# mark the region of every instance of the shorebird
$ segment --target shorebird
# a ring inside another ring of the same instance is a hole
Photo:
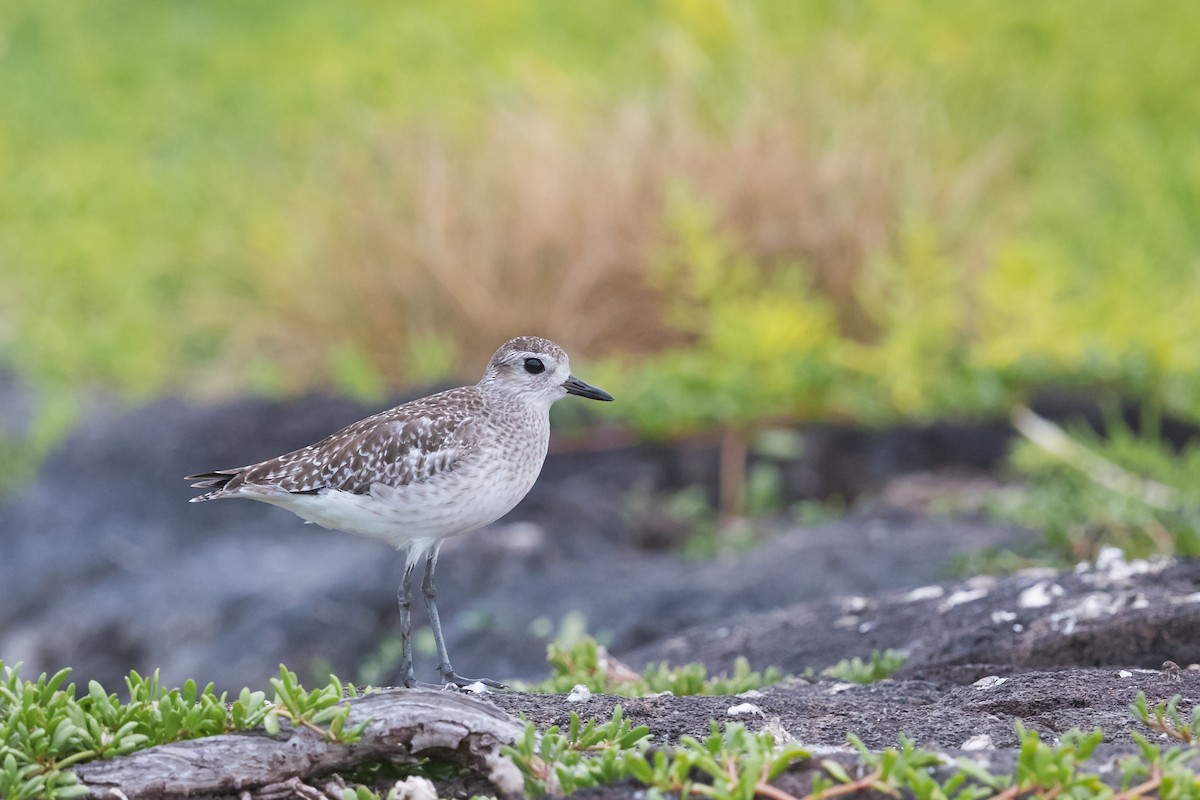
[[[400,669],[405,687],[415,686],[411,623],[414,568],[424,560],[422,592],[436,644],[443,687],[464,687],[477,681],[459,676],[451,667],[436,605],[434,578],[439,549],[446,538],[479,529],[506,514],[530,491],[540,472],[549,446],[549,407],[568,394],[604,401],[614,400],[610,394],[573,376],[564,349],[542,337],[524,336],[507,341],[494,353],[479,383],[419,398],[356,422],[314,444],[256,464],[186,476],[195,488],[211,489],[190,502],[232,498],[256,500],[283,508],[313,524],[381,540],[408,551],[398,595],[402,649]],[[487,686],[502,687],[496,680],[478,679]]]

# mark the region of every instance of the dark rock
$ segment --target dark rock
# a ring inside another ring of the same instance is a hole
[[[404,557],[377,543],[304,525],[286,512],[250,502],[186,503],[195,494],[180,477],[199,470],[246,463],[305,444],[373,410],[344,399],[315,397],[300,401],[244,400],[216,407],[165,399],[135,410],[95,403],[76,430],[44,464],[37,480],[0,507],[0,659],[25,662],[27,672],[73,666],[77,677],[119,686],[127,671],[160,668],[167,683],[200,676],[228,689],[263,685],[281,661],[304,674],[328,667],[350,679],[396,630],[395,593]],[[464,673],[507,677],[544,674],[545,642],[567,615],[579,615],[619,653],[731,613],[757,613],[819,597],[893,590],[943,579],[952,554],[1029,541],[1029,533],[972,521],[931,520],[883,512],[804,529],[776,520],[765,545],[744,555],[708,562],[639,549],[638,521],[626,506],[632,491],[648,499],[715,478],[716,450],[701,442],[676,446],[652,445],[600,451],[572,450],[552,454],[534,491],[505,522],[447,544],[438,575],[450,651]],[[802,457],[810,466],[782,468],[819,473],[832,448],[849,452],[844,437],[815,429]],[[919,452],[913,442],[946,440],[946,435],[886,434],[878,438],[878,453]],[[874,469],[872,482],[902,461],[897,455],[871,455],[870,437],[858,436],[855,452],[890,467]],[[921,463],[935,465],[949,450],[939,445]],[[419,667],[432,676],[432,660],[426,656]]]
[[[1179,680],[1171,680],[1158,670],[1070,669],[1052,671],[1029,671],[963,686],[943,686],[920,680],[885,680],[869,685],[848,684],[827,679],[811,682],[796,679],[740,697],[669,696],[626,698],[598,694],[583,702],[569,703],[564,696],[506,692],[490,693],[486,698],[511,713],[523,713],[542,730],[554,724],[565,730],[572,711],[585,718],[609,719],[618,704],[631,725],[647,724],[660,743],[677,742],[682,735],[702,739],[710,734],[710,720],[743,722],[752,730],[779,726],[791,738],[815,749],[846,746],[848,733],[855,733],[871,750],[897,746],[902,734],[920,746],[940,750],[959,750],[968,739],[979,734],[989,735],[996,749],[1010,749],[1018,744],[1015,721],[1052,739],[1072,728],[1104,730],[1104,741],[1134,752],[1131,732],[1158,737],[1134,719],[1129,708],[1141,690],[1152,705],[1176,695],[1195,696],[1200,690],[1200,673],[1186,671]],[[748,702],[761,711],[732,715],[729,708]]]
[[[1096,757],[1131,752],[1129,734],[1139,728],[1126,709],[1140,688],[1154,701],[1200,689],[1197,673],[1163,674],[1162,661],[1200,662],[1200,561],[1125,562],[1114,550],[1070,573],[1039,571],[955,581],[949,571],[955,558],[988,547],[1024,548],[1037,539],[1033,533],[974,519],[929,518],[910,509],[927,507],[929,488],[947,470],[971,483],[1000,459],[1009,436],[1007,424],[914,427],[875,434],[831,427],[809,429],[802,456],[778,461],[786,503],[830,494],[906,496],[905,511],[861,504],[843,519],[805,528],[780,517],[765,523],[760,547],[739,555],[698,562],[663,549],[646,550],[646,520],[661,512],[661,496],[697,482],[715,497],[716,451],[704,442],[553,453],[535,490],[506,521],[447,543],[439,572],[440,603],[451,653],[463,674],[535,678],[545,673],[544,647],[564,620],[581,617],[615,655],[639,669],[648,662],[703,662],[713,671],[729,671],[737,657],[798,674],[888,647],[903,650],[909,659],[894,679],[867,686],[795,679],[750,698],[595,698],[583,703],[511,691],[488,696],[505,710],[524,713],[541,727],[565,723],[571,711],[604,717],[620,701],[629,718],[668,740],[708,735],[710,719],[730,721],[729,706],[750,701],[762,712],[743,719],[753,730],[768,724],[813,747],[840,748],[852,731],[873,748],[895,745],[902,733],[921,745],[953,750],[980,733],[991,737],[990,765],[1011,770],[1016,719],[1050,737],[1074,727],[1103,727],[1107,744]],[[128,671],[162,669],[164,683],[212,679],[220,688],[263,687],[281,661],[310,678],[329,668],[348,680],[396,634],[395,591],[404,557],[378,543],[303,525],[288,513],[246,501],[189,505],[184,473],[250,462],[303,445],[370,411],[346,400],[316,398],[286,405],[262,399],[202,408],[172,399],[131,411],[98,406],[44,466],[36,482],[0,506],[0,660],[25,662],[25,675],[72,665],[76,680],[97,679],[114,690]],[[915,464],[930,474],[901,492],[879,491]],[[812,774],[789,773],[780,782],[802,794]],[[420,676],[435,677],[429,654],[417,659]],[[588,793],[592,797],[624,797],[626,786]]]
[[[1158,670],[1072,669],[1053,671],[1029,671],[964,686],[944,687],[918,680],[885,680],[865,687],[826,680],[812,683],[795,680],[737,697],[679,697],[625,698],[598,696],[572,704],[561,695],[491,694],[488,699],[513,714],[522,713],[542,731],[554,724],[565,730],[573,711],[586,718],[609,719],[618,704],[631,725],[648,725],[658,746],[679,742],[684,735],[703,741],[710,733],[710,721],[744,723],[750,731],[768,730],[779,740],[796,740],[813,754],[813,759],[797,762],[772,784],[796,797],[807,795],[823,760],[833,759],[854,776],[859,755],[847,749],[848,735],[854,733],[871,751],[899,747],[902,735],[921,748],[935,750],[952,759],[969,758],[994,775],[1012,775],[1016,770],[1019,741],[1016,728],[1018,722],[1053,746],[1071,729],[1103,732],[1103,741],[1079,770],[1097,774],[1112,787],[1120,783],[1119,759],[1141,753],[1131,734],[1138,733],[1158,744],[1171,744],[1135,720],[1128,708],[1142,691],[1152,705],[1178,694],[1193,698],[1200,690],[1200,673],[1187,672],[1174,681]],[[597,799],[630,797],[637,786],[627,783],[591,789],[577,796]],[[952,762],[934,771],[939,781],[947,780],[955,770]],[[884,793],[860,793],[853,796],[885,797]]]
[[[737,654],[796,673],[889,646],[910,652],[909,670],[950,670],[982,663],[1007,667],[1100,664],[1154,665],[1165,658],[1188,662],[1192,606],[1168,600],[1186,595],[1191,566],[1177,565],[1119,591],[1089,585],[1083,573],[1056,580],[1066,593],[1044,609],[1021,609],[1016,597],[1044,577],[1030,575],[963,586],[941,585],[939,597],[904,601],[907,591],[948,579],[951,558],[987,547],[1022,547],[1032,534],[976,520],[939,519],[883,509],[808,528],[774,520],[761,547],[743,554],[704,562],[637,548],[636,520],[626,505],[632,491],[653,498],[715,475],[715,450],[702,443],[553,453],[535,490],[505,522],[447,543],[438,578],[451,653],[464,674],[533,678],[545,673],[544,646],[564,619],[574,615],[637,668],[650,660],[699,661],[726,670]],[[305,674],[329,668],[350,679],[395,632],[395,591],[404,558],[381,544],[304,525],[286,512],[246,501],[188,505],[193,492],[179,476],[196,470],[244,463],[298,446],[370,411],[344,399],[313,398],[305,402],[243,401],[223,406],[196,406],[174,399],[131,410],[98,406],[44,466],[37,481],[0,508],[0,658],[26,662],[27,672],[73,665],[77,677],[119,686],[127,671],[161,668],[168,683],[201,676],[227,689],[263,685],[281,661]],[[1005,426],[936,426],[869,435],[829,427],[810,430],[804,455],[781,469],[814,473],[841,457],[874,484],[909,462],[932,468],[994,463]],[[1133,621],[1126,629],[1092,633],[1096,621],[1086,617],[1070,632],[1046,620],[1070,602],[1092,610],[1114,606]],[[963,590],[987,593],[980,601],[946,605]],[[432,677],[432,659],[424,655],[418,668]],[[1017,615],[993,624],[992,613]]]
[[[1071,573],[1031,569],[1006,578],[979,576],[966,581],[918,587],[903,593],[886,592],[870,597],[826,596],[822,599],[754,613],[721,616],[625,654],[632,663],[663,660],[673,663],[700,661],[712,669],[729,670],[739,655],[748,658],[753,666],[775,665],[792,672],[832,664],[849,652],[864,657],[873,650],[898,649],[908,654],[904,674],[961,683],[992,667],[1005,675],[1017,669],[1081,666],[1124,666],[1158,668],[1166,659],[1186,663],[1200,662],[1200,561],[1123,561],[1118,550],[1104,550],[1096,565],[1084,564]]]

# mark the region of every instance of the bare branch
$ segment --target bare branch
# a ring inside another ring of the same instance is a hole
[[[359,742],[352,745],[330,742],[316,732],[285,726],[275,738],[261,731],[240,732],[159,746],[123,757],[83,764],[74,770],[98,800],[211,796],[234,796],[293,779],[318,778],[368,762],[409,762],[425,756],[438,756],[463,763],[489,781],[501,797],[520,797],[524,784],[517,767],[499,753],[501,745],[513,743],[524,729],[516,719],[487,702],[455,692],[424,689],[390,689],[346,701],[353,707],[346,728],[369,717],[371,721]]]

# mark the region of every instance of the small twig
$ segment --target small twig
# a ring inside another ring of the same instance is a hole
[[[1192,744],[1194,739],[1191,730],[1184,728],[1182,729],[1177,727],[1168,721],[1156,719],[1147,719],[1144,724],[1153,730],[1163,733],[1168,737],[1186,744]]]
[[[298,725],[306,728],[322,736],[327,740],[331,741],[335,740],[330,731],[323,728],[317,725],[307,718],[302,717],[298,717],[286,709],[278,708],[276,713],[288,720],[295,726]]]
[[[1155,518],[1151,518],[1146,523],[1142,530],[1152,541],[1157,552],[1163,555],[1173,555],[1176,551],[1176,543],[1172,533]]]
[[[733,426],[729,426],[723,429],[719,446],[718,505],[721,524],[726,525],[744,512],[744,501],[748,447],[745,435]]]
[[[796,796],[769,784],[764,780],[760,780],[755,787],[755,795],[770,798],[770,800],[800,800]]]
[[[836,797],[853,793],[861,790],[870,788],[883,777],[881,771],[877,769],[864,777],[854,781],[829,788],[821,794],[821,798]],[[816,800],[815,794],[808,794],[801,800]]]
[[[257,800],[288,800],[298,798],[302,800],[332,800],[330,795],[296,777],[292,777],[284,781],[262,787],[256,793]]]
[[[1157,765],[1151,768],[1150,777],[1144,782],[1125,791],[1114,795],[1114,800],[1136,800],[1153,791],[1161,785],[1162,780],[1161,771]]]
[[[736,759],[732,756],[727,756],[725,760],[725,771],[727,776],[735,786],[738,782],[738,771]]]
[[[755,789],[755,796],[763,796],[775,800],[798,800],[800,799],[791,794],[770,784],[768,778],[770,771],[770,764],[764,764],[761,770],[759,779],[756,784]]]

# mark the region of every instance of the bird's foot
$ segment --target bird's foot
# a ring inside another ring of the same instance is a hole
[[[475,684],[481,684],[486,687],[496,689],[504,689],[508,688],[504,683],[489,679],[480,679],[463,677],[458,675],[451,669],[442,671],[443,688],[448,689],[463,689],[471,686]]]
[[[398,673],[402,676],[400,686],[407,688],[417,688],[423,686],[415,678],[415,674],[413,664],[410,658],[404,658],[401,663]]]

